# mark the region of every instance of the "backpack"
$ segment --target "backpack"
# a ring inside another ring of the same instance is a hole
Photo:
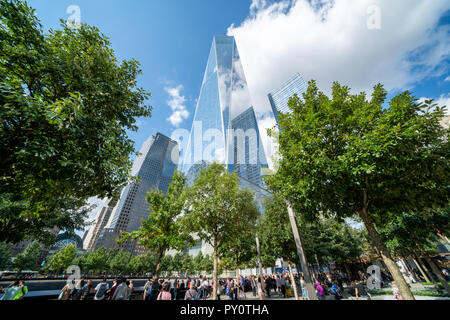
[[[107,289],[107,283],[102,283],[100,287],[95,295],[96,298],[100,298],[104,296]]]

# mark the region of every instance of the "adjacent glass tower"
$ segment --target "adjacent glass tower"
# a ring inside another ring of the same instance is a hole
[[[262,178],[262,168],[267,168],[268,166],[259,131],[256,116],[253,107],[250,107],[232,120],[232,127],[234,135],[233,148],[234,155],[233,156],[234,161],[232,169],[234,171],[235,170],[238,176],[262,188],[266,187]]]
[[[137,230],[140,228],[142,220],[147,218],[149,213],[149,204],[146,200],[146,193],[152,189],[158,189],[166,193],[174,172],[178,164],[179,150],[177,142],[159,133],[155,135],[151,137],[144,143],[139,155],[135,161],[132,170],[132,175],[140,178],[140,183],[134,182],[128,185],[123,189],[119,200],[112,211],[107,227],[103,229],[98,238],[95,248],[103,247],[110,248],[117,247],[137,254],[141,254],[145,252],[143,248],[129,241],[119,246],[115,242],[121,231],[129,232]]]
[[[300,74],[297,73],[287,81],[279,88],[269,93],[268,97],[278,125],[279,123],[279,112],[284,113],[290,113],[291,111],[289,108],[288,103],[289,99],[296,94],[297,94],[299,98],[302,98],[303,93],[305,93],[307,89],[307,85]]]

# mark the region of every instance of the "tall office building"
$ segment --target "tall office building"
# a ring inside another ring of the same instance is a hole
[[[135,254],[141,254],[145,252],[144,248],[134,242],[129,241],[117,246],[116,241],[119,236],[121,231],[129,232],[137,230],[140,228],[142,220],[147,218],[150,212],[149,208],[149,204],[146,200],[146,193],[152,189],[158,189],[166,193],[172,178],[173,174],[178,164],[179,150],[177,142],[159,133],[146,141],[141,149],[139,154],[134,163],[132,170],[132,175],[140,178],[140,183],[134,182],[126,186],[121,193],[120,198],[112,211],[107,225],[101,232],[95,245],[95,248],[103,247],[110,248],[117,248],[126,250]]]
[[[303,93],[305,93],[307,89],[307,85],[299,73],[297,73],[287,81],[279,88],[269,93],[268,97],[274,114],[278,125],[279,123],[279,112],[284,113],[289,113],[292,111],[289,109],[288,102],[293,95],[297,94],[299,98],[302,98]]]
[[[182,170],[187,176],[188,181],[191,185],[201,169],[214,161],[225,164],[230,171],[234,171],[238,166],[244,178],[250,180],[259,185],[259,178],[254,174],[247,174],[245,165],[263,166],[267,164],[256,121],[248,88],[239,54],[234,37],[222,35],[214,37],[195,112],[192,128],[185,151]],[[237,133],[234,129],[240,129],[244,131],[244,135]],[[248,130],[253,131],[250,139]],[[236,148],[234,142],[239,143]],[[240,140],[243,136],[245,140]]]
[[[233,151],[234,155],[233,157],[234,161],[232,170],[236,172],[238,176],[264,189],[265,185],[262,179],[262,167],[268,167],[265,153],[259,131],[257,121],[253,107],[250,107],[232,120],[232,127],[234,135]]]
[[[95,247],[99,237],[100,233],[106,226],[108,222],[112,212],[117,202],[116,200],[109,200],[99,211],[96,216],[93,224],[89,230],[86,237],[83,241],[83,249],[88,251],[92,251]]]
[[[256,196],[256,200],[262,210],[262,197],[269,194],[263,187],[263,183],[261,179],[262,169],[267,163],[243,68],[234,37],[224,36],[214,36],[196,108],[191,131],[184,153],[182,171],[186,174],[189,185],[193,184],[201,169],[206,167],[214,161],[224,164],[231,171],[236,171],[240,180],[240,186],[253,190]],[[199,242],[196,246],[189,248],[189,254],[196,255],[200,250],[205,254],[211,253],[211,248],[204,243]]]

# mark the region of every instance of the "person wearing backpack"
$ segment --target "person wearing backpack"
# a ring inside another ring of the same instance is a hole
[[[197,289],[194,284],[186,293],[185,296],[185,300],[197,300],[198,295],[197,293]]]
[[[109,284],[105,281],[107,281],[106,277],[104,277],[102,282],[98,284],[94,290],[95,294],[94,296],[94,300],[102,300],[105,298],[105,294],[108,289],[109,289]]]

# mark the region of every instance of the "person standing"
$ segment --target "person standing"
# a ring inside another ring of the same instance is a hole
[[[251,279],[251,285],[253,296],[256,297],[257,295],[257,291],[258,283],[255,276],[252,276]]]
[[[152,279],[150,278],[149,278],[146,283],[144,287],[143,301],[144,300],[146,300],[147,296],[148,289],[151,287],[152,283]]]
[[[132,280],[128,280],[130,281],[127,281],[128,291],[128,300],[131,300],[132,294],[134,290],[134,285]]]
[[[151,287],[148,289],[150,290],[150,294],[147,296],[147,300],[156,300],[158,296],[159,292],[159,286],[158,279],[156,278],[154,278]]]
[[[286,280],[284,275],[283,274],[279,280],[281,293],[282,293],[284,298],[286,298]]]
[[[123,278],[119,280],[119,284],[116,289],[112,298],[112,300],[127,300],[128,296],[128,287],[126,283],[126,279]]]
[[[111,289],[107,290],[107,293],[109,296],[108,300],[113,300],[113,297],[118,287],[118,279],[114,279],[113,281],[113,285],[112,285]]]
[[[209,292],[209,283],[206,277],[203,278],[202,287],[202,294],[201,296],[203,300],[206,300],[207,296]]]
[[[81,295],[80,300],[85,300],[88,295],[89,294],[90,294],[93,289],[92,286],[92,281],[90,280],[88,280],[86,284],[81,288]]]
[[[265,283],[265,290],[268,298],[270,299],[271,295],[270,296],[271,284],[271,278],[268,276],[266,276]]]
[[[81,300],[82,296],[82,290],[84,287],[85,283],[85,279],[83,277],[76,285],[71,294],[72,298],[72,300]]]
[[[104,277],[101,283],[100,283],[96,286],[94,290],[95,294],[94,296],[94,300],[103,300],[108,289],[109,289],[109,284],[107,283],[107,279],[108,278]]]
[[[62,289],[60,294],[58,298],[58,300],[68,300],[70,296],[70,294],[73,288],[73,283],[67,283]]]
[[[170,293],[170,283],[166,282],[165,282],[162,287],[161,291],[158,296],[157,299],[158,300],[172,300],[172,297]]]

